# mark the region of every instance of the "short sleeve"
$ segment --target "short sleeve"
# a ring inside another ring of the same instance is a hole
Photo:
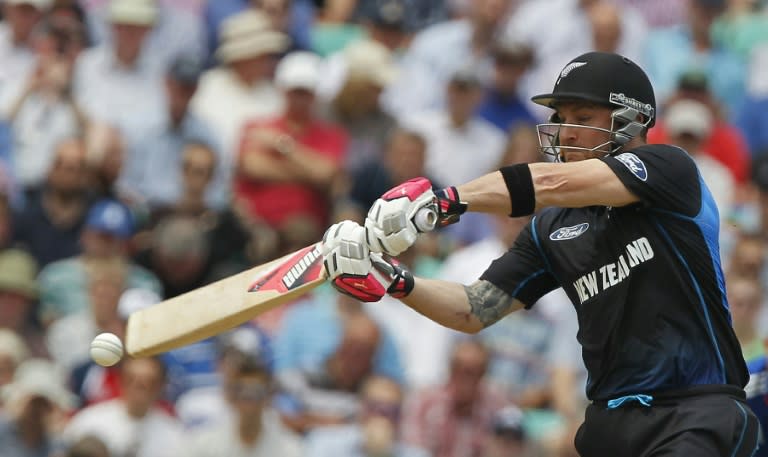
[[[482,275],[480,279],[489,281],[524,304],[529,309],[539,298],[560,286],[549,270],[535,238],[535,218],[519,235],[511,249],[494,261]]]
[[[648,207],[662,209],[695,217],[702,205],[702,189],[697,168],[692,158],[683,150],[677,147],[665,145],[647,145],[613,156],[606,156],[601,159],[607,164],[627,188]]]

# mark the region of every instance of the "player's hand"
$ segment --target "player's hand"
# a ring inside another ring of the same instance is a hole
[[[374,203],[368,213],[365,224],[368,245],[372,251],[395,256],[409,248],[415,241],[419,233],[431,230],[436,226],[442,227],[459,221],[460,215],[466,211],[467,205],[461,201],[456,187],[448,187],[433,193],[431,182],[425,178],[421,177],[410,180],[391,189]],[[421,217],[426,207],[437,218],[429,224]]]
[[[399,185],[389,190],[373,204],[368,213],[365,223],[368,245],[372,251],[395,256],[403,252],[413,244],[421,231],[413,220],[420,209],[434,204],[435,198],[430,181],[425,178],[415,178]]]
[[[365,228],[352,221],[343,221],[331,226],[324,235],[322,252],[324,256],[324,266],[328,277],[332,284],[337,290],[358,300],[369,302],[380,300],[386,294],[386,289],[381,278],[375,277],[368,247],[365,238]]]
[[[323,241],[324,266],[329,279],[337,290],[358,300],[367,302],[378,301],[387,293],[397,298],[401,298],[408,294],[413,288],[414,281],[412,275],[394,259],[385,259],[382,255],[369,252],[365,239],[365,229],[353,221],[344,221],[330,227],[326,232]]]

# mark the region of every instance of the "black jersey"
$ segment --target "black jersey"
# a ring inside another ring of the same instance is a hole
[[[602,158],[631,192],[640,198],[641,202],[623,207],[549,208],[541,212],[520,235],[511,249],[489,267],[482,277],[514,296],[530,307],[541,295],[562,286],[577,310],[579,325],[578,338],[588,373],[587,396],[593,400],[604,400],[626,395],[681,389],[694,385],[727,384],[743,387],[749,378],[738,342],[732,329],[718,247],[719,218],[716,206],[691,157],[680,148],[662,145],[646,145],[627,152]]]

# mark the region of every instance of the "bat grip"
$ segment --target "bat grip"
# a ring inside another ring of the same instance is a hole
[[[421,207],[414,216],[413,219],[414,224],[420,232],[427,232],[431,231],[435,228],[437,221],[437,213],[434,209],[429,206]]]

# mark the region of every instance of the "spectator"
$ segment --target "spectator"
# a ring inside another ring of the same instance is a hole
[[[56,448],[60,433],[68,413],[74,406],[73,396],[66,390],[61,375],[53,364],[43,359],[29,359],[19,366],[15,373],[13,382],[3,390],[4,410],[0,417],[0,440],[3,457],[30,457],[49,456]]]
[[[208,51],[206,40],[206,34],[201,12],[203,2],[182,0],[128,0],[133,3],[144,3],[138,6],[155,8],[155,24],[146,39],[146,51],[153,60],[158,62],[162,67],[166,67],[177,58],[184,55],[191,55],[203,58]],[[100,44],[109,44],[117,39],[117,35],[110,25],[112,12],[112,0],[79,2],[86,11],[90,33],[93,37],[93,41]]]
[[[426,451],[404,444],[400,437],[400,422],[403,393],[399,385],[390,379],[374,376],[367,379],[361,390],[361,412],[354,424],[328,427],[318,427],[308,435],[306,457],[369,457],[380,456],[403,457],[427,457]]]
[[[166,243],[157,243],[153,246],[153,239],[159,240],[170,238],[164,235],[150,233],[167,220],[192,219],[196,225],[196,230],[201,231],[204,237],[201,244],[206,245],[205,267],[195,281],[215,279],[227,276],[227,272],[239,272],[251,265],[259,263],[260,257],[253,257],[253,253],[261,251],[253,246],[264,238],[261,227],[249,224],[248,218],[239,214],[238,209],[232,208],[215,209],[209,206],[205,199],[206,191],[217,169],[217,156],[207,145],[198,143],[187,143],[183,149],[181,161],[181,193],[176,200],[163,205],[152,208],[145,232],[137,237],[137,259],[140,264],[152,268],[151,254]],[[167,290],[166,295],[171,296],[172,292]],[[179,242],[170,243],[177,246]]]
[[[26,205],[13,215],[13,239],[31,253],[41,268],[54,261],[79,254],[81,250],[79,244],[79,237],[90,203],[87,191],[85,146],[82,140],[77,137],[63,141],[57,145],[52,163],[43,186],[30,192],[27,197]]]
[[[263,119],[278,115],[283,108],[283,98],[271,79],[276,55],[288,47],[288,38],[282,33],[272,29],[268,17],[259,11],[248,10],[228,18],[223,24],[220,33],[220,45],[215,53],[220,65],[205,72],[200,81],[200,86],[191,103],[191,110],[212,128],[218,135],[222,150],[220,164],[226,177],[235,165],[238,143],[243,125],[248,120]]]
[[[387,100],[393,103],[387,105],[398,118],[410,113],[433,109],[441,109],[445,104],[446,87],[452,75],[462,68],[471,67],[477,68],[484,82],[488,79],[492,67],[491,54],[495,38],[501,33],[512,2],[504,0],[475,0],[468,5],[469,10],[464,18],[435,24],[417,33],[402,59],[402,71],[396,85],[392,87]],[[548,25],[537,30],[549,29]],[[555,10],[548,10],[548,14]]]
[[[730,218],[736,194],[736,183],[729,169],[703,151],[704,143],[711,136],[714,120],[711,112],[706,105],[693,100],[681,99],[669,105],[662,119],[664,125],[669,136],[670,143],[679,146],[685,150],[694,158],[703,179],[713,196],[722,222]]]
[[[41,306],[39,314],[42,322],[47,325],[64,316],[88,310],[91,302],[88,293],[88,286],[95,273],[108,268],[114,268],[120,270],[126,288],[135,287],[148,289],[160,294],[162,289],[156,277],[150,272],[132,263],[126,254],[127,242],[133,231],[133,217],[126,205],[110,200],[102,200],[94,205],[89,211],[81,236],[83,251],[81,255],[55,262],[47,266],[41,271],[38,279],[41,290]]]
[[[713,121],[711,131],[701,149],[710,156],[727,167],[738,185],[744,184],[749,176],[749,152],[744,139],[738,129],[731,124],[712,94],[708,77],[702,73],[694,71],[683,74],[678,82],[677,89],[667,100],[665,108],[682,99],[693,100],[703,104],[709,108]],[[667,143],[670,141],[664,120],[663,114],[660,118],[661,122],[649,131],[648,138],[649,144]]]
[[[273,371],[274,359],[271,341],[263,330],[252,323],[246,323],[232,330],[215,337],[172,351],[170,360],[166,358],[170,373],[177,371],[179,362],[187,362],[184,375],[188,379],[194,375],[198,380],[188,384],[175,403],[175,411],[189,433],[203,429],[214,429],[231,419],[231,390],[227,390],[226,386],[232,385],[240,374],[241,367],[245,364],[254,367],[263,362],[270,362],[269,370]],[[280,397],[279,389],[274,385],[270,394]],[[200,381],[199,375],[205,376],[207,380]],[[193,360],[198,363],[192,365]]]
[[[160,281],[166,299],[174,297],[202,286],[209,282],[213,266],[209,243],[204,229],[196,218],[180,215],[172,215],[161,220],[153,229],[151,245],[148,251],[142,254],[139,259],[145,267],[152,271]]]
[[[310,46],[311,50],[324,57],[343,49],[348,45],[358,40],[364,35],[364,31],[360,25],[352,20],[356,2],[348,0],[323,0],[316,3],[315,19],[310,32]]]
[[[484,457],[523,457],[529,455],[528,437],[523,424],[524,419],[523,412],[515,406],[509,406],[500,410],[495,414],[492,425],[492,435],[483,454]]]
[[[492,124],[478,117],[476,113],[483,96],[481,81],[475,70],[468,68],[457,72],[452,76],[447,88],[447,109],[443,111],[433,111],[412,115],[402,121],[405,126],[423,135],[427,140],[426,170],[428,175],[435,178],[439,182],[463,182],[473,179],[491,171],[500,160],[504,149],[504,134]]]
[[[550,90],[553,83],[552,76],[560,73],[561,69],[567,65],[573,55],[593,50],[596,45],[595,35],[602,35],[607,31],[594,29],[591,14],[602,11],[607,12],[610,7],[603,5],[603,0],[555,0],[551,2],[542,2],[532,1],[524,3],[517,9],[505,25],[505,34],[515,41],[526,44],[536,52],[536,60],[523,84],[522,90],[526,98]],[[641,61],[647,28],[645,20],[632,6],[622,5],[620,12],[620,24],[613,24],[621,29],[620,39],[616,45],[617,52],[635,61]],[[540,118],[549,114],[532,104],[536,108],[535,115]],[[543,35],[540,30],[547,30],[551,32]],[[558,15],[553,15],[552,11],[558,11]],[[593,8],[600,8],[596,12]]]
[[[759,335],[758,322],[758,317],[763,301],[763,289],[758,279],[745,277],[731,276],[727,278],[727,296],[732,318],[732,324],[737,337],[741,345],[743,356],[748,363],[753,360],[766,355],[763,338]]]
[[[109,21],[115,38],[109,43],[103,43],[87,50],[78,57],[75,66],[73,87],[75,99],[92,121],[101,122],[116,126],[124,133],[127,143],[144,136],[161,124],[165,108],[165,100],[162,90],[162,74],[164,62],[148,52],[147,39],[157,21],[157,8],[152,0],[109,0]]]
[[[278,455],[288,457],[299,457],[303,455],[303,447],[299,437],[295,435],[282,424],[279,415],[268,406],[275,388],[272,373],[272,362],[267,343],[263,334],[256,338],[254,333],[237,330],[224,337],[231,339],[226,350],[238,352],[239,356],[232,356],[229,360],[232,372],[225,381],[224,390],[228,404],[233,416],[233,420],[200,429],[194,432],[187,455],[198,457],[226,456],[231,457],[270,457]]]
[[[621,40],[622,36],[622,11],[619,6],[613,3],[603,1],[599,1],[589,7],[587,14],[592,34],[592,48],[594,51],[605,52],[620,53]]]
[[[4,117],[10,124],[14,132],[13,163],[15,169],[13,174],[24,188],[38,187],[42,182],[51,163],[56,145],[65,139],[80,135],[85,131],[86,119],[72,96],[72,67],[75,56],[63,55],[64,45],[62,38],[57,37],[51,21],[44,21],[37,29],[32,38],[36,47],[36,67],[28,79],[24,88],[12,102]]]
[[[752,158],[768,150],[768,130],[763,127],[768,124],[768,43],[757,46],[749,60],[749,70],[745,77],[747,84],[747,93],[743,104],[733,115],[734,122],[746,139]]]
[[[126,154],[126,143],[122,132],[117,128],[111,125],[100,123],[91,123],[86,133],[87,159],[89,171],[89,192],[97,199],[105,198],[125,201],[135,206],[141,204],[141,198],[137,195],[132,194],[124,189],[118,190],[117,185],[118,178],[121,174]]]
[[[305,245],[318,239],[329,222],[329,202],[332,196],[332,186],[343,163],[347,138],[340,128],[315,118],[315,92],[320,64],[318,56],[302,51],[287,55],[278,65],[275,83],[283,91],[286,102],[285,110],[277,117],[249,122],[243,129],[235,188],[236,198],[249,209],[252,218],[264,222],[282,236],[285,228],[298,221],[307,228],[307,238],[298,244]],[[285,248],[280,252],[290,252]]]
[[[484,98],[478,109],[479,116],[494,125],[503,132],[509,132],[512,127],[519,124],[535,125],[537,121],[530,110],[528,103],[521,98],[521,82],[529,68],[533,65],[534,59],[533,51],[527,45],[507,40],[499,40],[492,53],[493,59],[493,71],[490,83],[486,89]]]
[[[456,457],[481,455],[492,435],[493,416],[508,403],[503,396],[489,388],[484,379],[488,366],[490,355],[486,347],[476,340],[465,340],[458,343],[452,351],[450,373],[445,384],[416,392],[406,404],[403,421],[404,438],[407,443],[424,448],[434,457]]]
[[[227,18],[251,8],[264,12],[270,19],[272,27],[289,35],[291,43],[289,50],[308,50],[310,46],[310,25],[314,19],[314,2],[287,0],[220,0],[215,2],[205,2],[204,18],[207,28],[209,50],[215,50],[218,45],[218,33],[222,24]]]
[[[7,328],[0,328],[0,391],[12,382],[17,368],[28,358],[29,351],[24,339],[14,331]],[[0,325],[0,327],[5,327],[4,325]],[[4,403],[0,400],[0,404]]]
[[[654,86],[658,100],[665,100],[673,94],[680,78],[684,73],[694,70],[704,73],[711,84],[712,92],[719,103],[726,107],[726,112],[730,114],[736,112],[744,97],[744,80],[745,68],[744,61],[735,54],[713,42],[710,31],[713,23],[725,8],[726,0],[689,0],[687,23],[665,29],[651,31],[646,41],[645,67]]]
[[[398,54],[408,37],[407,23],[408,17],[407,0],[375,0],[369,4],[367,8],[363,8],[362,21],[366,31],[364,39],[381,45],[393,55],[394,59],[398,61]],[[348,67],[345,50],[343,49],[328,56],[324,61],[318,85],[317,92],[323,99],[329,100],[335,98],[347,77]],[[384,99],[382,103],[387,104],[386,86],[382,95]],[[357,9],[361,9],[359,3]],[[349,45],[354,46],[354,42]]]
[[[726,9],[714,22],[711,30],[712,40],[732,52],[744,58],[748,58],[755,47],[768,41],[768,18],[766,18],[765,11],[760,11],[761,6],[758,1],[749,0],[745,1],[731,1],[726,2]]]
[[[376,323],[359,308],[360,304],[343,298],[336,311],[326,306],[305,304],[294,311],[290,317],[286,317],[285,323],[278,336],[276,351],[277,374],[280,384],[291,401],[283,403],[282,409],[287,421],[295,430],[303,432],[318,426],[347,423],[359,412],[359,390],[365,378],[373,373],[389,375],[398,380],[402,378],[398,355],[392,342]]]
[[[341,125],[350,136],[350,140],[345,168],[348,172],[354,172],[367,162],[382,159],[382,145],[395,125],[395,119],[384,111],[380,98],[383,90],[392,83],[397,76],[397,71],[391,52],[381,44],[370,40],[361,40],[350,45],[344,51],[347,71],[343,84],[330,104],[329,118]]]
[[[350,211],[354,216],[349,218],[357,220],[364,220],[366,211],[374,202],[381,195],[398,183],[414,178],[425,175],[425,165],[427,144],[425,138],[420,134],[398,126],[392,131],[387,139],[383,156],[383,160],[371,160],[352,175],[349,192],[346,210]]]
[[[0,72],[0,111],[5,115],[13,103],[22,91],[25,83],[35,70],[36,58],[33,46],[34,29],[38,25],[52,5],[53,0],[7,0],[2,4],[3,22],[0,26],[0,60],[4,63]]]
[[[47,353],[44,342],[44,335],[34,316],[39,291],[36,279],[37,271],[37,265],[33,258],[27,253],[18,249],[5,249],[0,252],[0,329],[4,328],[17,333],[25,342],[36,356],[45,356]]]
[[[166,381],[165,368],[158,358],[143,358],[141,359],[125,359],[121,366],[121,392],[118,398],[89,406],[74,415],[62,434],[66,442],[72,443],[86,436],[92,435],[103,441],[109,449],[111,455],[133,455],[139,457],[179,456],[184,446],[183,435],[180,424],[159,407],[157,402],[161,395]]]
[[[183,193],[182,158],[187,144],[193,143],[211,150],[214,154],[214,162],[218,161],[217,156],[217,137],[208,125],[197,115],[189,111],[189,104],[197,90],[199,78],[203,70],[203,62],[200,58],[184,56],[175,60],[166,74],[164,82],[167,107],[163,124],[148,134],[131,142],[123,169],[119,181],[120,188],[132,196],[139,196],[153,206],[173,204],[180,199]],[[231,176],[225,173],[226,169],[219,167],[212,176],[208,177],[204,189],[206,206],[222,208],[228,200]]]

